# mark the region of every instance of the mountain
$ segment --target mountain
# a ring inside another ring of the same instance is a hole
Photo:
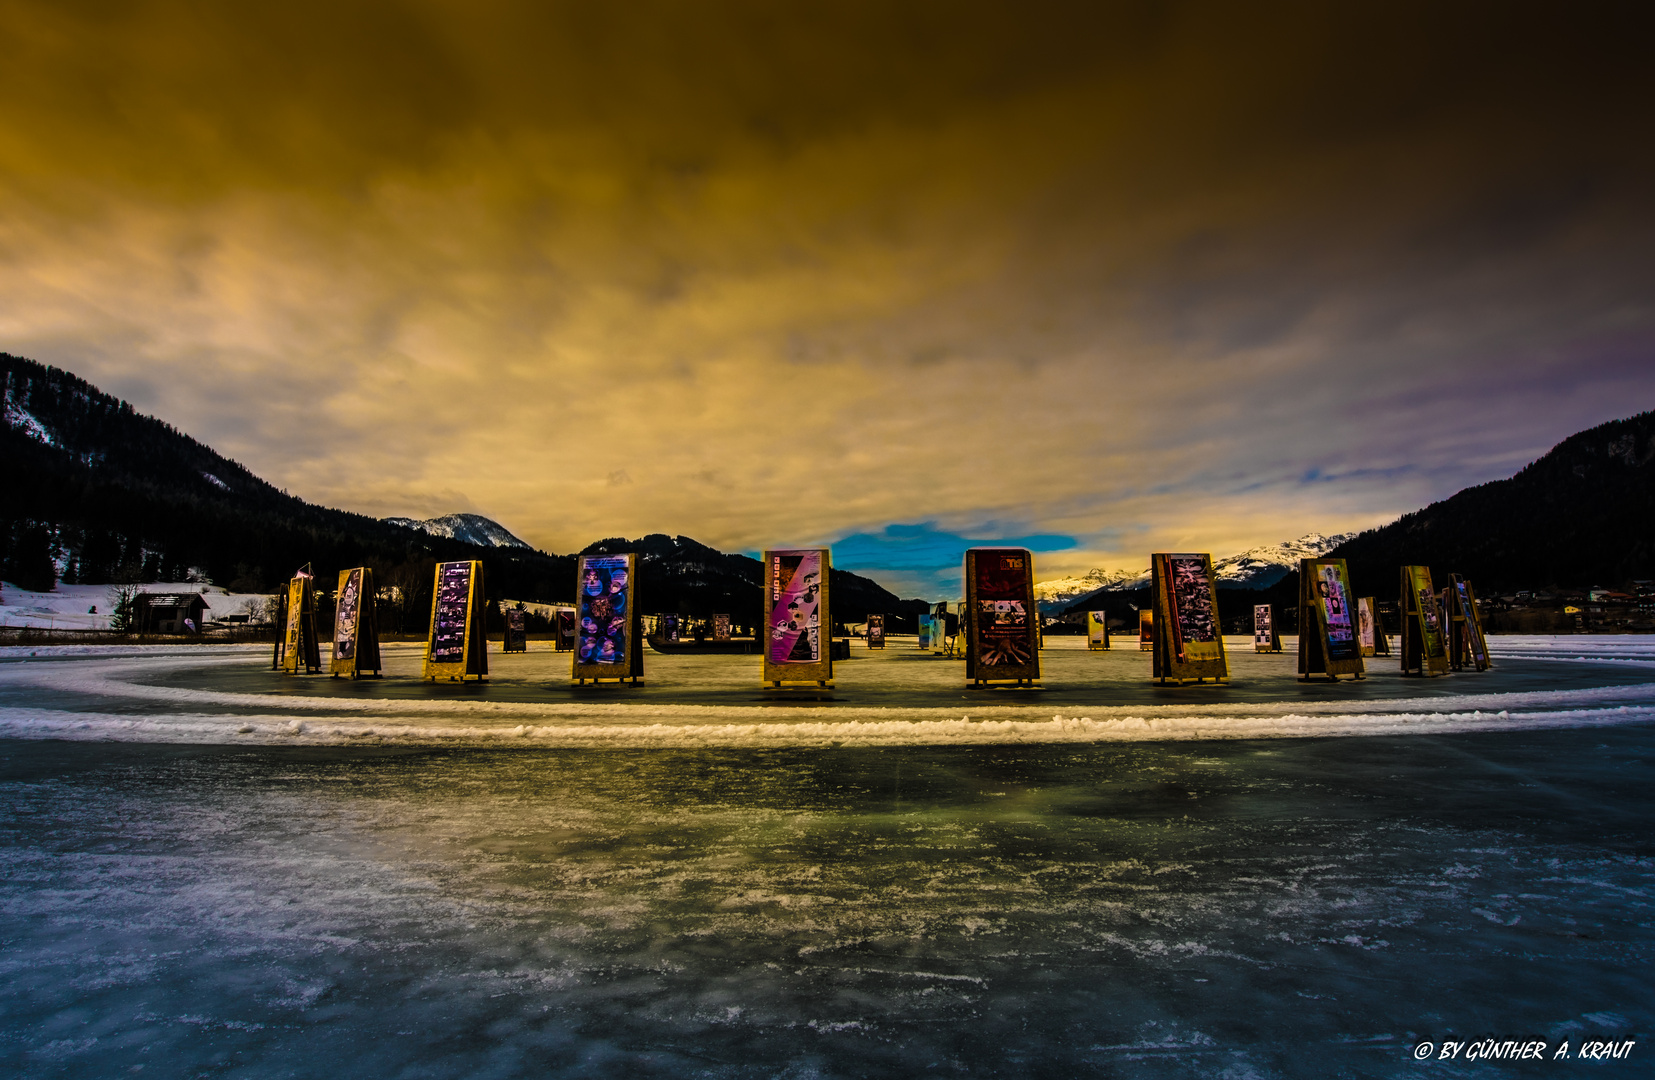
[[[1139,576],[1130,571],[1095,569],[1080,577],[1073,576],[1037,582],[1035,586],[1036,599],[1042,613],[1053,614],[1065,608],[1078,599],[1098,592],[1126,586]]]
[[[1357,534],[1330,553],[1348,560],[1357,594],[1396,595],[1400,565],[1427,564],[1439,577],[1453,572],[1469,577],[1483,595],[1515,589],[1582,588],[1655,578],[1655,412],[1606,423],[1568,437],[1514,476],[1469,488],[1387,525]]]
[[[452,514],[422,521],[408,518],[396,517],[382,519],[386,523],[482,547],[518,548],[533,551],[531,546],[514,535],[498,523],[484,516],[473,514]]]
[[[1298,570],[1299,559],[1321,557],[1356,534],[1340,534],[1330,537],[1314,532],[1293,540],[1255,547],[1214,562],[1214,574],[1221,589],[1268,589]],[[1146,567],[1142,572],[1093,570],[1083,577],[1057,579],[1036,584],[1036,595],[1043,613],[1056,614],[1079,607],[1082,600],[1101,594],[1131,592],[1148,587],[1151,575]]]
[[[1296,539],[1272,545],[1259,546],[1215,562],[1214,573],[1221,587],[1261,589],[1274,585],[1292,572],[1297,572],[1300,559],[1323,557],[1356,534],[1337,534],[1330,537],[1313,532]]]
[[[0,472],[0,575],[21,587],[47,592],[60,577],[68,583],[210,579],[240,592],[267,592],[309,563],[323,582],[342,567],[373,565],[383,584],[398,584],[408,622],[421,623],[429,600],[431,568],[439,560],[481,558],[489,594],[533,599],[562,599],[570,593],[574,561],[516,548],[482,548],[453,539],[419,533],[362,515],[309,504],[274,487],[230,459],[68,372],[0,352]]]

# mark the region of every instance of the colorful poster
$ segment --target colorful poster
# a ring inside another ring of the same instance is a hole
[[[507,610],[505,614],[505,628],[503,646],[503,651],[526,651],[526,611],[521,605]]]
[[[868,616],[867,629],[867,644],[870,649],[885,647],[885,635],[884,616],[880,614],[872,614]]]
[[[577,612],[575,608],[560,607],[555,610],[558,639],[557,647],[559,651],[574,651],[577,635]]]
[[[678,615],[669,613],[659,616],[659,631],[664,641],[671,643],[677,643],[680,639],[680,620]]]
[[[819,601],[822,582],[821,554],[815,550],[788,554],[778,553],[772,555],[771,578],[771,630],[768,659],[771,664],[816,664],[822,661]]]
[[[731,637],[731,620],[728,614],[714,614],[713,619],[714,640],[720,642],[728,642]]]
[[[579,576],[580,588],[576,663],[626,666],[628,658],[627,626],[629,597],[628,560],[626,556],[582,556],[580,562]]]
[[[1167,555],[1166,560],[1168,585],[1173,616],[1172,637],[1173,654],[1180,663],[1222,658],[1217,620],[1205,559],[1201,556]]]
[[[934,615],[929,613],[918,616],[918,648],[922,650],[928,650],[931,646]]]
[[[1139,633],[1140,651],[1150,651],[1154,644],[1153,611],[1149,608],[1140,609]]]
[[[336,607],[336,626],[334,638],[334,660],[348,660],[354,658],[357,644],[359,611],[362,587],[362,568],[350,570],[345,583],[339,590]]]
[[[285,656],[290,658],[299,656],[301,640],[301,619],[303,606],[305,578],[296,577],[290,580],[288,595],[284,640]],[[288,660],[288,666],[292,668],[292,661]]]
[[[472,561],[441,563],[438,568],[436,607],[433,620],[429,659],[430,664],[461,664],[465,662],[466,631],[472,587]]]
[[[1272,623],[1272,610],[1271,605],[1254,605],[1254,640],[1256,649],[1267,650],[1273,647],[1274,639]]]
[[[1028,665],[1032,660],[1030,640],[1030,616],[1027,593],[1029,573],[1026,554],[1021,551],[990,551],[980,551],[974,561],[977,617],[976,663],[986,668]]]
[[[1375,621],[1376,617],[1372,597],[1357,599],[1356,606],[1358,620],[1357,637],[1364,656],[1374,655],[1376,648]]]
[[[1108,643],[1106,617],[1106,611],[1088,611],[1087,618],[1088,645],[1092,648],[1101,649]]]
[[[1328,660],[1333,661],[1346,661],[1359,658],[1361,654],[1352,619],[1349,584],[1345,579],[1345,566],[1339,562],[1320,562],[1316,564],[1317,577],[1315,582],[1317,606],[1327,632]]]
[[[1413,603],[1417,604],[1423,626],[1422,635],[1423,654],[1428,657],[1442,657],[1446,655],[1443,633],[1443,624],[1440,609],[1432,585],[1429,568],[1424,566],[1408,566],[1406,570],[1413,595]]]

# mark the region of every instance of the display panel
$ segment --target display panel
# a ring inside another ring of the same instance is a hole
[[[1357,638],[1363,657],[1376,655],[1375,614],[1372,597],[1356,599],[1357,623]]]
[[[867,629],[867,644],[870,649],[881,649],[885,647],[885,623],[883,615],[873,614],[868,616]]]
[[[1087,626],[1088,648],[1094,650],[1103,650],[1109,648],[1109,640],[1106,611],[1088,611],[1087,616]]]
[[[929,613],[918,616],[918,648],[922,650],[929,650],[931,646],[934,615]]]
[[[432,612],[422,676],[427,679],[447,678],[457,680],[486,677],[487,673],[486,639],[477,623],[482,601],[482,563],[474,560],[439,563],[436,568],[433,589]]]
[[[577,609],[570,607],[557,607],[555,613],[558,651],[574,651],[577,635]]]
[[[834,672],[829,636],[832,627],[829,604],[829,586],[831,579],[830,552],[825,548],[767,550],[764,554],[765,574],[763,604],[762,681],[778,690],[783,683],[813,682],[826,688]]]
[[[975,683],[1002,682],[1031,683],[1040,678],[1032,554],[1026,549],[979,548],[966,551],[967,611],[966,643],[967,677]]]
[[[629,649],[636,645],[629,641],[628,626],[630,591],[630,558],[623,556],[583,556],[580,560],[579,575],[581,583],[577,632],[577,662],[582,665],[596,664],[624,670],[629,662]]]
[[[437,569],[435,611],[430,640],[430,662],[434,664],[463,664],[466,652],[466,633],[470,615],[473,562],[441,563]]]
[[[1274,633],[1271,605],[1254,605],[1254,640],[1256,651],[1263,652],[1271,651]]]
[[[334,638],[334,662],[355,659],[357,644],[359,607],[361,598],[362,568],[346,571],[338,591],[336,605],[336,624]]]
[[[1424,566],[1410,566],[1405,568],[1412,593],[1412,603],[1422,625],[1421,638],[1425,654],[1431,657],[1446,656],[1442,616],[1433,586],[1429,568]]]
[[[505,614],[505,622],[503,638],[503,652],[525,652],[527,643],[527,612],[521,605],[507,610]]]
[[[1139,610],[1139,639],[1140,651],[1151,651],[1154,647],[1155,642],[1153,609],[1145,608]]]
[[[1155,638],[1153,676],[1161,682],[1219,680],[1229,677],[1218,617],[1217,601],[1210,554],[1156,553],[1151,559]]]
[[[1316,571],[1316,600],[1326,631],[1328,659],[1335,661],[1344,661],[1361,658],[1360,647],[1351,615],[1350,591],[1343,560],[1318,561]]]
[[[791,553],[776,552],[771,555],[771,632],[768,653],[769,662],[776,665],[818,664],[823,658],[821,635],[820,602],[822,587],[822,553],[810,550]]]
[[[713,619],[713,632],[714,640],[718,642],[728,642],[731,638],[731,617],[726,614],[714,614]]]
[[[1179,661],[1185,663],[1214,659],[1222,656],[1213,590],[1208,568],[1209,559],[1202,555],[1168,555],[1170,597],[1173,622],[1171,628],[1174,653]]]
[[[1427,566],[1412,565],[1401,567],[1401,605],[1402,623],[1398,655],[1403,673],[1442,674],[1448,671],[1445,617],[1433,588],[1430,570]]]

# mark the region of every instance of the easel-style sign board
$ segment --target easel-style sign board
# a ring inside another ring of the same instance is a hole
[[[559,607],[555,609],[556,651],[574,651],[577,635],[577,609],[569,607]]]
[[[1359,598],[1359,611],[1367,621],[1368,629],[1372,639],[1372,653],[1364,652],[1364,655],[1390,656],[1389,641],[1377,608],[1376,597]],[[1364,638],[1364,649],[1368,647]]]
[[[678,614],[664,613],[658,618],[659,632],[663,640],[669,643],[677,643],[680,639],[680,620]]]
[[[1455,607],[1456,624],[1461,640],[1460,644],[1466,659],[1479,671],[1487,670],[1491,665],[1487,651],[1486,639],[1475,604],[1475,594],[1469,582],[1456,575],[1450,575],[1450,588]]]
[[[431,622],[422,674],[424,680],[444,678],[460,681],[487,678],[486,636],[478,623],[483,601],[483,565],[479,560],[439,563],[436,568]]]
[[[1108,651],[1111,647],[1106,612],[1102,611],[1088,611],[1087,616],[1087,628],[1088,650],[1093,651]]]
[[[621,554],[580,556],[577,566],[577,638],[571,678],[578,683],[605,680],[638,682],[643,676],[643,643],[638,632],[642,621],[637,609],[635,588],[636,554]]]
[[[1272,604],[1254,605],[1254,643],[1256,653],[1280,653],[1282,649],[1279,631],[1274,619]]]
[[[1401,605],[1402,625],[1398,652],[1403,673],[1445,674],[1449,669],[1442,613],[1433,586],[1429,568],[1424,566],[1403,566],[1401,570]]]
[[[1155,644],[1153,654],[1153,677],[1161,682],[1228,678],[1228,669],[1218,618],[1216,584],[1209,553],[1158,553],[1152,556]]]
[[[870,614],[867,621],[866,640],[869,649],[883,649],[885,645],[885,635],[884,614]]]
[[[527,652],[526,611],[521,607],[506,609],[503,639],[503,652]]]
[[[360,677],[370,672],[377,678],[381,673],[381,665],[372,570],[366,566],[339,572],[331,669],[332,676]]]
[[[290,579],[287,598],[281,669],[288,674],[312,674],[321,672],[320,652],[316,624],[316,604],[313,578],[302,574]]]
[[[1300,594],[1299,675],[1307,679],[1313,675],[1325,674],[1332,678],[1348,674],[1364,679],[1365,672],[1346,563],[1344,559],[1303,559],[1300,563]]]
[[[965,553],[967,662],[966,677],[977,685],[993,682],[1032,683],[1040,678],[1039,649],[1040,630],[1036,618],[1032,553],[1026,549],[972,548]]]
[[[713,614],[713,637],[716,642],[728,642],[731,638],[731,620],[728,614]]]
[[[832,661],[827,631],[831,628],[829,599],[830,551],[826,548],[765,550],[764,554],[765,575],[764,594],[764,646],[761,681],[775,687],[784,682],[812,682],[825,686],[832,678]]]
[[[1155,644],[1153,608],[1144,608],[1139,610],[1139,645],[1140,651],[1152,651]]]
[[[1361,655],[1365,658],[1377,655],[1376,633],[1376,615],[1372,598],[1357,598],[1355,602],[1355,610],[1357,618],[1357,638],[1361,651]]]
[[[923,651],[928,651],[931,645],[933,621],[935,616],[930,613],[926,613],[919,616],[917,622],[918,648]]]

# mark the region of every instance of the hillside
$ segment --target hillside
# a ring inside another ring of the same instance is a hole
[[[297,568],[310,563],[323,583],[343,568],[367,564],[402,597],[388,629],[412,629],[425,624],[434,562],[457,559],[481,559],[488,596],[544,602],[569,601],[574,595],[575,557],[539,553],[486,516],[459,514],[424,521],[374,518],[310,504],[276,488],[203,444],[66,372],[0,353],[4,390],[0,403],[0,466],[9,480],[0,489],[0,577],[28,590],[49,591],[60,577],[65,583],[210,579],[237,592],[271,592]],[[688,538],[653,535],[634,541],[610,539],[590,546],[587,551],[637,550],[641,556],[640,586],[646,609],[704,616],[722,611],[746,625],[758,619],[763,567],[754,558],[717,551]],[[834,618],[857,621],[871,612],[912,615],[925,607],[921,601],[903,601],[866,577],[834,570]]]
[[[573,560],[519,549],[485,548],[404,528],[365,516],[309,504],[272,486],[237,463],[153,417],[145,416],[70,373],[0,352],[4,423],[0,425],[0,465],[8,479],[0,488],[0,575],[24,588],[49,589],[57,576],[70,583],[208,578],[242,593],[268,591],[302,565],[312,564],[322,581],[342,567],[374,565],[384,580],[405,578],[411,606],[429,589],[425,568],[442,559],[483,558],[490,594],[556,599],[569,593]]]
[[[1396,591],[1399,565],[1428,564],[1436,574],[1458,573],[1469,577],[1484,595],[1506,590],[1614,586],[1655,575],[1655,412],[1646,412],[1574,434],[1511,478],[1471,487],[1385,526],[1358,534],[1331,552],[1350,561],[1355,590],[1389,596]]]

